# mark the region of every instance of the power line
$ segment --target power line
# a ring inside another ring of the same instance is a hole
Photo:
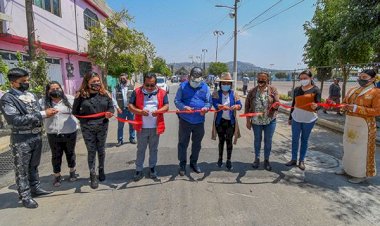
[[[250,21],[242,27],[242,29],[246,28],[248,26],[257,19],[261,17],[263,15],[269,11],[281,2],[283,1],[281,0],[280,0],[274,4],[264,11],[255,17]]]
[[[252,25],[243,30],[239,31],[240,32],[246,31],[263,23],[283,13],[293,8],[301,3],[305,1],[306,0],[302,0],[298,2],[277,13],[266,19],[262,21],[257,24]]]

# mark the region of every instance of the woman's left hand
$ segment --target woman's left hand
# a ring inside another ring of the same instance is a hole
[[[315,110],[318,108],[318,104],[316,103],[312,103],[311,106],[312,109]]]
[[[105,115],[106,118],[108,119],[112,117],[113,115],[114,114],[110,112],[106,112]]]
[[[240,110],[241,109],[240,105],[234,105],[230,107],[230,110]]]

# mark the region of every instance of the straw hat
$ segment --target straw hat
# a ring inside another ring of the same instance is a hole
[[[221,78],[220,76],[219,82],[234,82],[234,80],[232,78],[231,74],[228,72],[224,72],[223,74],[222,72]]]

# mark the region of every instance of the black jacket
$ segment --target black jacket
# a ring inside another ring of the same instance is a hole
[[[0,102],[0,109],[5,119],[9,125],[11,125],[12,129],[17,131],[22,130],[30,130],[37,127],[41,127],[43,120],[42,116],[40,112],[42,110],[38,100],[35,95],[27,91],[20,95],[15,89],[11,89],[1,97]],[[20,100],[24,98],[24,101]]]
[[[91,94],[90,97],[86,98],[80,96],[76,98],[75,99],[73,105],[72,113],[75,115],[87,115],[99,113],[104,112],[109,112],[114,113],[114,109],[112,100],[110,96],[106,95],[95,94]],[[85,123],[90,124],[98,124],[107,123],[108,121],[109,120],[104,117],[97,117],[99,118],[95,118],[87,119],[79,118],[79,120],[81,124]]]

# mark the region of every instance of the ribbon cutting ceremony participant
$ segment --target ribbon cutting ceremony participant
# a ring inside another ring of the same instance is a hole
[[[272,170],[269,160],[272,147],[272,141],[273,135],[275,131],[276,125],[276,118],[278,110],[280,100],[279,99],[279,95],[276,88],[270,85],[269,84],[269,74],[265,72],[260,72],[257,77],[258,85],[249,91],[245,103],[245,113],[255,112],[259,112],[264,113],[255,117],[246,117],[246,126],[249,130],[253,129],[254,139],[254,148],[255,156],[253,164],[253,168],[259,168],[260,162],[260,152],[262,140],[262,135],[264,132],[264,169],[268,170],[268,171]]]
[[[343,168],[336,174],[346,174],[352,177],[348,182],[355,183],[360,183],[366,180],[366,178],[376,176],[376,162],[375,158],[376,148],[376,122],[375,117],[380,115],[380,90],[374,86],[376,74],[375,70],[365,70],[360,73],[358,81],[360,87],[355,87],[348,91],[343,103],[347,105],[344,108],[346,115],[343,143],[344,148],[343,157]]]
[[[65,153],[68,166],[70,168],[69,175],[69,181],[73,182],[77,180],[76,169],[75,171],[76,159],[75,149],[77,137],[78,124],[78,120],[71,114],[74,98],[70,97],[70,100],[64,93],[61,84],[56,81],[51,81],[46,85],[45,92],[45,97],[41,101],[41,106],[45,109],[53,108],[58,110],[58,113],[51,117],[44,120],[45,129],[46,131],[48,140],[52,155],[51,159],[53,168],[54,177],[53,186],[58,187],[61,185],[62,178],[61,173],[61,168],[63,153]]]
[[[96,154],[98,154],[99,168],[99,181],[103,181],[106,179],[104,170],[105,158],[105,144],[108,130],[109,120],[113,115],[114,109],[112,99],[110,95],[105,88],[101,80],[101,78],[97,73],[89,71],[85,74],[83,81],[74,101],[72,113],[79,116],[95,114],[100,113],[104,113],[104,115],[93,118],[79,118],[82,134],[88,153],[88,163],[90,174],[91,188],[95,189],[98,188],[98,181],[96,175],[96,170],[95,166]]]
[[[38,167],[40,163],[41,156],[42,142],[41,136],[43,119],[51,117],[59,111],[53,108],[48,108],[43,111],[40,106],[35,95],[27,91],[29,88],[29,75],[27,71],[19,68],[14,68],[8,71],[7,76],[11,84],[10,90],[3,95],[0,100],[0,109],[8,124],[11,125],[12,131],[10,141],[10,145],[14,158],[14,167],[16,179],[17,190],[23,205],[27,208],[37,208],[38,204],[31,196],[36,196],[49,194],[52,192],[43,190],[40,186]]]
[[[298,152],[300,149],[299,162],[298,166],[301,170],[305,170],[305,166],[304,161],[308,147],[308,143],[311,132],[318,118],[317,111],[319,107],[318,105],[321,101],[321,94],[320,89],[316,86],[312,80],[312,74],[310,70],[305,70],[299,74],[299,77],[301,85],[300,87],[296,87],[293,94],[292,110],[289,119],[289,125],[291,125],[292,131],[292,156],[290,161],[285,166],[292,166],[297,165],[297,160]],[[301,139],[301,145],[299,144]]]
[[[134,115],[128,108],[129,100],[132,93],[134,89],[134,85],[130,79],[129,81],[126,74],[122,73],[119,78],[119,82],[113,90],[112,94],[112,98],[114,106],[117,109],[118,117],[123,119],[134,120]],[[123,145],[124,131],[124,127],[125,123],[120,121],[118,122],[117,137],[118,142],[116,146],[118,147]],[[136,144],[135,138],[136,134],[132,124],[129,124],[129,140],[131,144]]]
[[[165,125],[163,113],[169,110],[169,103],[166,91],[157,87],[157,77],[155,73],[150,73],[143,76],[143,85],[134,91],[131,96],[129,106],[130,111],[135,114],[135,121],[138,123],[133,125],[135,130],[137,131],[137,140],[136,167],[136,172],[134,178],[135,181],[141,180],[144,176],[143,171],[143,166],[147,147],[149,144],[149,158],[150,178],[154,179],[158,179],[158,175],[156,169],[159,141],[160,135],[164,133],[165,129]]]
[[[213,126],[212,133],[212,139],[216,141],[216,133],[219,138],[218,150],[219,148],[219,157],[217,163],[218,167],[222,167],[223,163],[223,157],[224,146],[225,142],[227,146],[227,155],[226,168],[231,171],[232,165],[231,159],[233,147],[233,137],[235,137],[234,142],[236,144],[238,138],[240,138],[240,132],[236,115],[236,111],[241,109],[242,105],[238,95],[232,89],[233,80],[230,73],[226,72],[224,74],[223,72],[219,81],[219,91],[213,93],[212,97],[213,105],[215,109],[220,111],[215,113]]]
[[[201,173],[201,170],[197,164],[201,147],[201,143],[205,133],[204,125],[205,119],[205,115],[210,109],[212,104],[212,100],[209,88],[203,80],[203,73],[202,69],[198,67],[193,67],[190,73],[189,80],[181,83],[177,91],[174,103],[179,110],[184,111],[200,110],[202,111],[191,114],[178,114],[179,118],[178,147],[179,173],[182,177],[186,174],[187,154],[187,150],[190,140],[190,135],[192,141],[190,161],[190,166],[194,172]]]

